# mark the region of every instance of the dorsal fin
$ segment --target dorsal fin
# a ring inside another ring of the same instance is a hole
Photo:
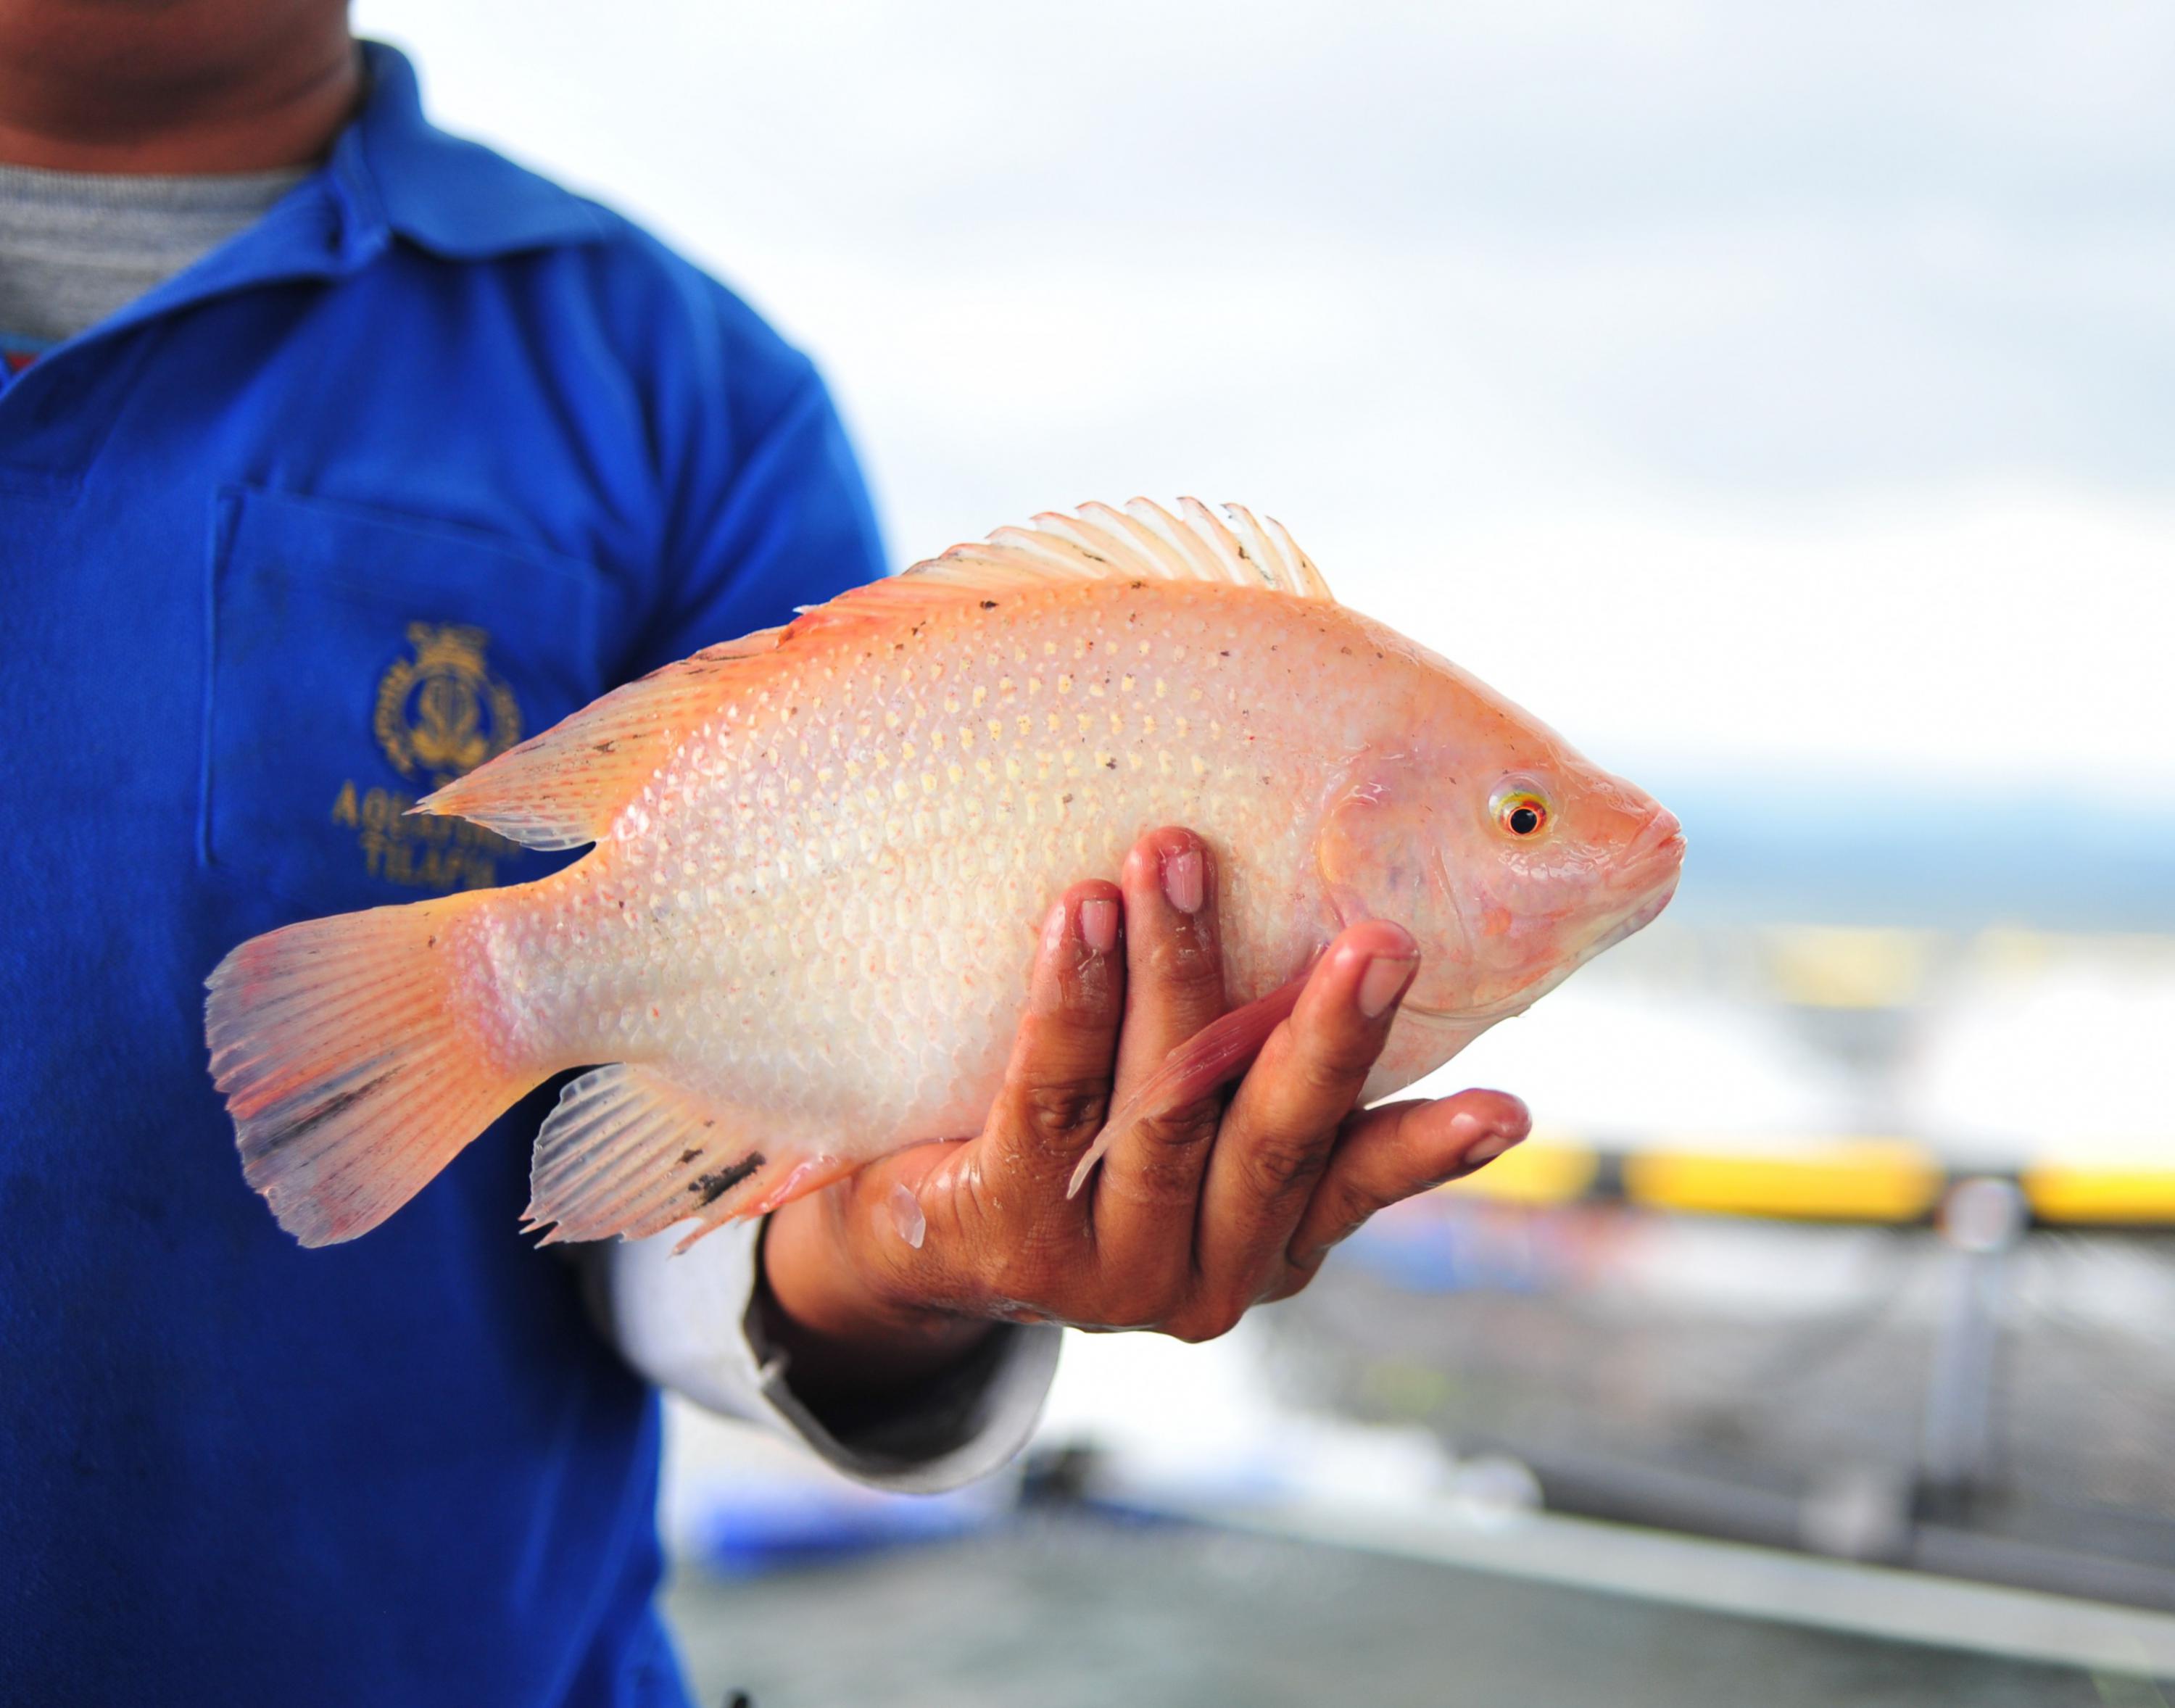
[[[1318,570],[1278,522],[1258,520],[1241,506],[1225,505],[1222,519],[1196,498],[1181,498],[1176,515],[1149,500],[1137,497],[1121,508],[1091,502],[1070,514],[1051,512],[1036,515],[1030,528],[1000,528],[984,542],[960,545],[910,569],[896,581],[854,590],[849,599],[914,587],[939,597],[938,589],[981,590],[995,585],[1056,579],[1203,581],[1266,588],[1304,599],[1330,600],[1333,596]]]
[[[413,813],[462,816],[528,847],[549,850],[581,846],[600,839],[619,813],[664,764],[682,740],[726,702],[735,691],[734,666],[777,649],[788,630],[773,627],[699,652],[606,694],[557,724],[417,802]]]
[[[1195,498],[1180,499],[1176,514],[1142,497],[1120,508],[1098,502],[1036,516],[1029,528],[1001,528],[983,542],[958,545],[895,577],[854,588],[801,614],[792,624],[711,648],[619,689],[417,803],[415,813],[460,816],[530,847],[552,850],[598,841],[688,735],[720,709],[747,681],[745,661],[960,601],[1060,580],[1207,582],[1264,589],[1304,599],[1334,600],[1322,575],[1280,524],[1229,504],[1219,517]]]
[[[1136,498],[1121,508],[1099,503],[1085,503],[1071,513],[1042,512],[1027,528],[1001,528],[981,542],[959,545],[892,577],[848,590],[826,605],[809,610],[789,630],[789,642],[830,636],[959,603],[1063,580],[1203,582],[1264,589],[1300,599],[1334,601],[1320,572],[1277,522],[1259,520],[1240,506],[1225,505],[1222,519],[1195,498],[1180,499],[1177,516],[1146,498]]]

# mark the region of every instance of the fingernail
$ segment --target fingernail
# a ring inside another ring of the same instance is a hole
[[[1370,1020],[1380,1017],[1402,994],[1411,980],[1418,963],[1413,958],[1378,956],[1371,959],[1359,983],[1357,999],[1363,1015]]]
[[[1483,1138],[1467,1151],[1462,1160],[1464,1168],[1468,1172],[1497,1158],[1509,1150],[1517,1141],[1507,1134],[1494,1132]]]
[[[1119,909],[1115,901],[1107,897],[1084,900],[1079,907],[1079,927],[1082,937],[1090,951],[1098,954],[1109,954],[1116,945],[1119,926]]]
[[[903,1182],[893,1185],[887,1205],[896,1231],[909,1247],[918,1250],[923,1246],[926,1232],[925,1217],[914,1193]]]
[[[1471,1114],[1461,1112],[1451,1121],[1452,1136],[1466,1141],[1451,1179],[1460,1179],[1496,1159],[1522,1140],[1524,1135],[1513,1131],[1506,1131]]]
[[[1164,899],[1182,914],[1198,914],[1202,902],[1207,900],[1207,873],[1202,868],[1200,849],[1188,848],[1163,857],[1163,890]]]

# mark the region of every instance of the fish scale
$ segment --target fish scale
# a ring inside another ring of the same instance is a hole
[[[487,926],[502,987],[519,990],[516,1047],[583,1061],[615,1048],[678,1064],[717,1094],[768,1112],[816,1103],[827,1116],[933,1136],[971,1124],[1008,1046],[1041,912],[1075,873],[1114,870],[1138,833],[1163,821],[1223,824],[1270,863],[1294,861],[1289,805],[1261,760],[1269,681],[1229,665],[1256,646],[1288,649],[1300,669],[1305,648],[1253,633],[1263,594],[1234,588],[1187,588],[1145,611],[1131,588],[1104,585],[1085,612],[1047,594],[1005,602],[955,635],[916,632],[889,653],[810,670],[692,739],[624,821],[632,832],[500,914]],[[594,941],[575,921],[616,911],[657,921],[661,952],[628,962],[621,1009],[633,1022],[609,1037],[594,1029],[579,971]],[[837,1035],[839,955],[853,957],[859,1048],[881,1059],[887,1108],[872,1108],[816,1072],[838,1053],[811,1050]],[[1226,903],[1234,990],[1250,995],[1249,952],[1274,932],[1240,892]],[[1171,675],[1214,639],[1220,670],[1181,692],[1186,712],[1171,712]],[[1012,818],[1028,833],[991,844],[990,827]],[[916,696],[932,684],[946,696],[935,708]]]
[[[1682,843],[1661,810],[1454,667],[1339,604],[1281,529],[1185,501],[1179,516],[1144,503],[1040,518],[626,686],[421,802],[541,848],[595,844],[583,859],[534,884],[296,925],[241,946],[213,977],[207,1024],[251,1178],[306,1243],[351,1237],[396,1208],[473,1134],[449,1128],[567,1067],[587,1067],[540,1135],[531,1217],[563,1239],[639,1234],[762,1210],[900,1145],[974,1131],[1001,1082],[1044,913],[1070,882],[1115,872],[1138,836],[1161,824],[1190,825],[1216,849],[1227,990],[1240,1005],[1267,998],[1342,924],[1379,913],[1413,929],[1428,957],[1369,1093],[1407,1083],[1549,985],[1673,882]],[[374,1113],[426,1059],[442,1077],[447,1131],[435,1146],[393,1145]],[[380,1013],[354,968],[420,952],[431,1023]],[[1486,816],[1505,777],[1554,791],[1549,835],[1523,849]],[[355,1167],[373,1147],[399,1167]]]

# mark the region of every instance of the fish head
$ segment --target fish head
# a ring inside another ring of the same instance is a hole
[[[1370,916],[1398,922],[1418,941],[1424,961],[1403,1004],[1406,1013],[1483,1026],[1521,1011],[1579,967],[1653,920],[1675,893],[1685,844],[1678,819],[1641,789],[1592,764],[1547,727],[1454,668],[1444,664],[1422,702],[1425,715],[1369,746],[1337,778],[1316,849],[1331,905],[1345,924]]]

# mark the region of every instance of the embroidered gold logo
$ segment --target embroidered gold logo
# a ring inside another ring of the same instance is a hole
[[[431,787],[442,787],[516,744],[522,735],[518,704],[510,686],[490,670],[484,657],[489,637],[482,628],[415,622],[406,628],[412,656],[395,660],[378,682],[373,719],[373,733],[388,760],[404,778],[428,780]]]
[[[486,632],[473,626],[414,622],[405,630],[411,655],[397,659],[378,680],[372,715],[372,732],[390,763],[421,791],[442,786],[517,743],[522,735],[519,707],[512,689],[488,669]],[[501,861],[522,853],[518,846],[485,827],[455,817],[408,816],[416,794],[348,779],[342,783],[330,810],[331,822],[353,832],[368,876],[404,887],[436,892],[491,887],[499,881]]]

